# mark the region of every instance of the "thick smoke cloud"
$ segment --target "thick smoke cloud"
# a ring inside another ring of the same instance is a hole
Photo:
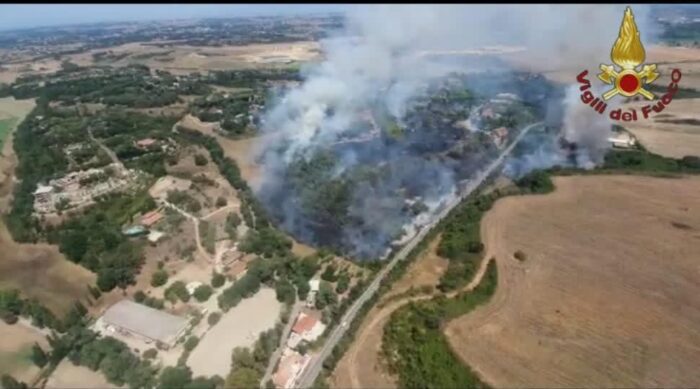
[[[298,215],[298,198],[280,184],[291,162],[299,158],[309,158],[318,150],[332,148],[350,137],[359,112],[379,105],[384,106],[401,124],[411,99],[423,92],[430,83],[451,73],[471,71],[464,62],[435,54],[500,45],[525,47],[526,62],[540,69],[589,69],[595,73],[599,64],[609,62],[610,49],[617,35],[624,8],[618,5],[378,5],[353,8],[349,13],[345,30],[322,42],[325,60],[306,71],[306,80],[297,88],[288,92],[266,115],[264,130],[275,134],[265,138],[257,145],[263,170],[258,194],[266,204],[276,206],[282,227],[305,240],[318,240],[313,229]],[[349,214],[377,228],[369,235],[363,230],[343,230],[345,242],[364,254],[376,255],[391,240],[397,224],[411,223],[397,206],[385,201],[408,184],[424,187],[413,190],[433,209],[439,205],[440,199],[455,192],[454,168],[437,161],[426,163],[401,151],[374,145],[359,153],[356,148],[341,153],[340,163],[333,166],[332,175],[340,176],[348,169],[377,155],[396,157],[387,168],[390,179],[380,187],[355,188]],[[575,85],[568,90],[564,100],[550,103],[563,111],[563,137],[579,145],[579,163],[585,167],[601,161],[610,129],[608,120],[580,102]],[[530,169],[566,163],[566,157],[552,138],[531,145],[531,152],[520,155],[518,160],[509,162],[508,169],[520,175]],[[647,6],[634,6],[633,10],[645,43],[652,39]]]

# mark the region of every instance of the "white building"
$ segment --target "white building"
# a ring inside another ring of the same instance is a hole
[[[156,341],[161,343],[167,348],[172,347],[185,332],[188,326],[187,319],[145,306],[130,300],[122,300],[108,308],[105,312],[97,321],[95,325],[97,330],[106,335],[112,336],[118,334],[122,336],[137,338],[148,344]]]
[[[314,307],[315,303],[316,296],[320,288],[320,280],[318,279],[313,279],[309,281],[309,286],[310,290],[307,296],[306,305],[308,308]]]
[[[627,132],[622,132],[617,134],[613,137],[608,138],[608,140],[612,145],[613,147],[618,148],[632,148],[636,143],[636,139]]]

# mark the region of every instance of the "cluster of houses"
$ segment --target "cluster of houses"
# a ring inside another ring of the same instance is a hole
[[[136,173],[131,170],[125,170],[118,164],[114,163],[104,167],[72,172],[60,178],[50,180],[47,185],[38,184],[37,188],[34,193],[35,198],[34,203],[35,212],[42,214],[54,213],[60,210],[65,210],[82,207],[93,203],[97,197],[113,192],[126,190],[134,183]]]
[[[320,321],[320,311],[310,311],[300,313],[293,326],[291,332],[284,349],[276,372],[273,377],[273,382],[277,388],[286,389],[295,387],[295,383],[310,361],[312,356],[299,351],[299,345],[312,342],[321,337],[327,326]]]

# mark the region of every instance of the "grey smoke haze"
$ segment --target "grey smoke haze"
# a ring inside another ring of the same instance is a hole
[[[261,193],[264,202],[268,193],[280,189],[277,183],[291,161],[300,156],[308,157],[319,149],[328,148],[346,136],[360,111],[381,103],[400,123],[406,111],[407,102],[418,94],[432,81],[454,72],[468,71],[464,64],[424,54],[432,52],[464,50],[496,45],[522,46],[526,48],[528,62],[538,64],[545,69],[590,69],[589,79],[594,79],[598,64],[609,61],[610,48],[617,36],[625,5],[374,5],[349,9],[346,29],[322,42],[325,60],[307,71],[305,81],[297,88],[289,92],[266,115],[265,130],[280,135],[267,138],[257,146],[264,154]],[[392,196],[409,177],[427,187],[420,193],[430,203],[454,191],[455,184],[451,168],[435,163],[424,169],[401,172],[401,166],[418,163],[409,159],[400,166],[392,166],[394,181],[380,189],[358,188],[351,210],[352,214],[377,225],[380,238],[370,243],[371,238],[356,231],[345,231],[347,240],[358,246],[374,245],[368,252],[375,253],[386,242],[397,222],[404,223],[399,210],[383,203],[384,196]],[[578,143],[584,167],[599,162],[606,148],[611,125],[607,119],[581,103],[576,86],[568,89],[565,101],[552,103],[564,105],[563,134],[567,140]],[[547,147],[533,147],[533,154],[520,160],[518,172],[560,164],[566,159],[551,142]],[[649,18],[648,6],[639,5],[632,8],[644,42],[650,42],[655,32]],[[292,202],[294,195],[285,196],[283,224],[288,229],[304,233]],[[351,152],[343,155],[333,174],[338,176],[364,158]],[[390,153],[390,150],[370,150],[377,153]]]

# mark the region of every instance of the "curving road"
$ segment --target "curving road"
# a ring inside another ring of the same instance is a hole
[[[542,125],[544,122],[537,122],[524,128],[507,148],[486,169],[482,171],[473,179],[468,181],[462,193],[446,205],[440,213],[436,215],[432,221],[421,229],[419,233],[406,244],[377,275],[361,296],[354,302],[343,316],[340,325],[333,329],[327,340],[321,349],[311,360],[293,387],[308,388],[313,384],[321,371],[323,362],[330,354],[347,330],[350,324],[364,304],[374,295],[386,276],[398,262],[402,260],[424,239],[428,232],[450,213],[452,209],[468,196],[492,174],[503,162],[516,146],[532,128]]]

